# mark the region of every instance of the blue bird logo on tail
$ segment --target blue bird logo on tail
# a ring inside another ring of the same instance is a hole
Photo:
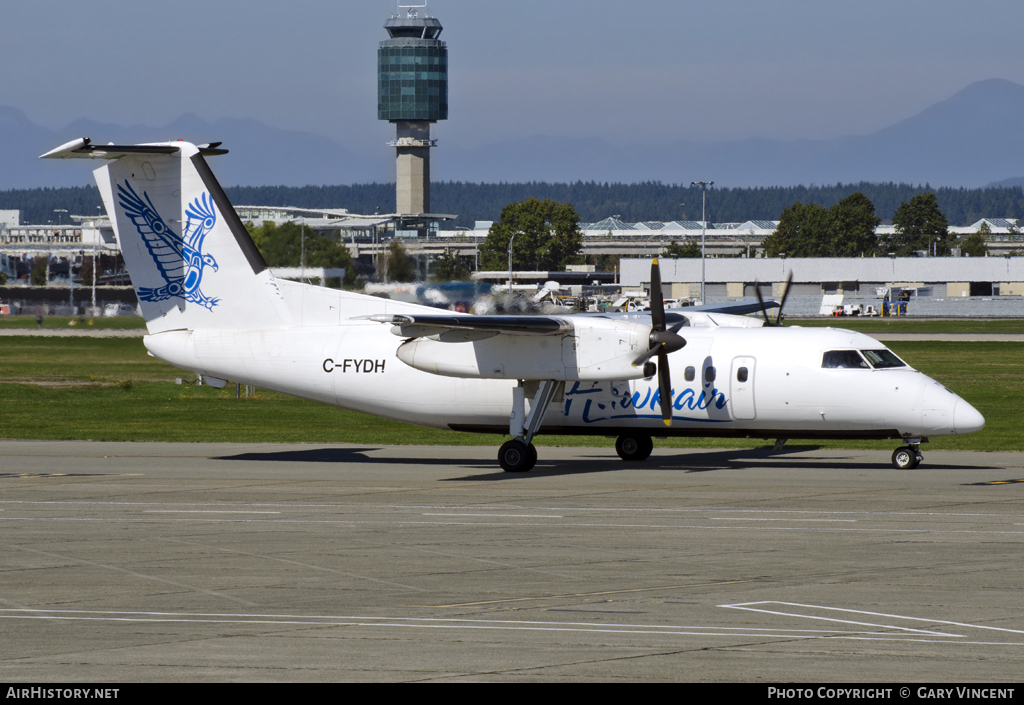
[[[159,215],[145,190],[140,198],[126,179],[124,186],[118,185],[119,202],[128,218],[132,221],[164,279],[166,285],[155,288],[138,287],[138,298],[143,301],[160,301],[172,298],[181,298],[188,302],[198,304],[210,310],[219,303],[220,299],[208,297],[199,289],[205,268],[219,269],[213,255],[203,253],[203,240],[216,224],[216,214],[212,200],[207,193],[203,193],[185,208],[186,222],[181,235],[174,233]]]

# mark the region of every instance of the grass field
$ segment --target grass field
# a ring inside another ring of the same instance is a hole
[[[47,329],[145,329],[145,323],[141,316],[88,317],[44,316],[42,328]],[[38,329],[36,315],[10,315],[0,317],[0,329]]]
[[[503,437],[469,434],[422,428],[261,390],[254,397],[235,399],[233,384],[222,390],[173,383],[177,376],[191,382],[192,377],[147,355],[141,339],[19,337],[0,338],[0,439],[83,439],[113,441],[278,442],[404,444],[498,445]],[[892,342],[891,347],[908,362],[960,394],[984,414],[988,423],[982,433],[934,440],[927,448],[996,451],[1024,451],[1024,411],[1020,402],[1024,397],[1024,343],[955,343],[923,342]],[[656,442],[660,447],[757,447],[765,444],[762,440],[670,439]],[[537,445],[610,446],[612,441],[599,437],[539,436]],[[895,448],[896,441],[876,442],[814,442],[815,447]]]
[[[869,334],[874,333],[953,333],[1024,334],[1024,319],[997,319],[991,320],[964,318],[934,319],[915,320],[911,317],[888,318],[832,317],[816,317],[812,318],[788,318],[785,324],[789,326],[818,327],[832,327],[848,329]]]

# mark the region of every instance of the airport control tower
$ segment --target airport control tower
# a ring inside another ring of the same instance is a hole
[[[386,21],[385,26],[390,38],[381,42],[378,51],[378,118],[396,124],[396,140],[390,143],[397,150],[397,214],[424,214],[430,212],[430,150],[438,143],[430,137],[430,123],[448,118],[447,47],[439,38],[443,28],[439,20],[419,13],[427,5],[399,5],[399,13]]]

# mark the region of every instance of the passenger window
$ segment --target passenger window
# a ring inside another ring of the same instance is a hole
[[[748,368],[744,367],[740,367],[737,372],[737,380],[742,383],[747,382],[748,378]]]
[[[692,365],[685,368],[684,376],[686,381],[690,382],[694,381],[695,377],[695,369]]]
[[[707,383],[711,383],[715,381],[716,377],[716,369],[712,366],[708,366],[705,371],[705,380]]]
[[[826,352],[823,357],[822,368],[833,369],[871,369],[857,351],[851,350],[839,350]]]

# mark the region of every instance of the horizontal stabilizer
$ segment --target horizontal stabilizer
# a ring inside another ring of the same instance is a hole
[[[170,155],[179,152],[182,148],[173,143],[167,143],[132,145],[94,145],[89,138],[78,138],[40,156],[40,158],[65,159],[74,158],[108,159],[117,159],[126,155],[135,154]],[[198,145],[200,152],[203,156],[209,156],[227,154],[229,150],[219,149],[220,141],[206,145]]]

